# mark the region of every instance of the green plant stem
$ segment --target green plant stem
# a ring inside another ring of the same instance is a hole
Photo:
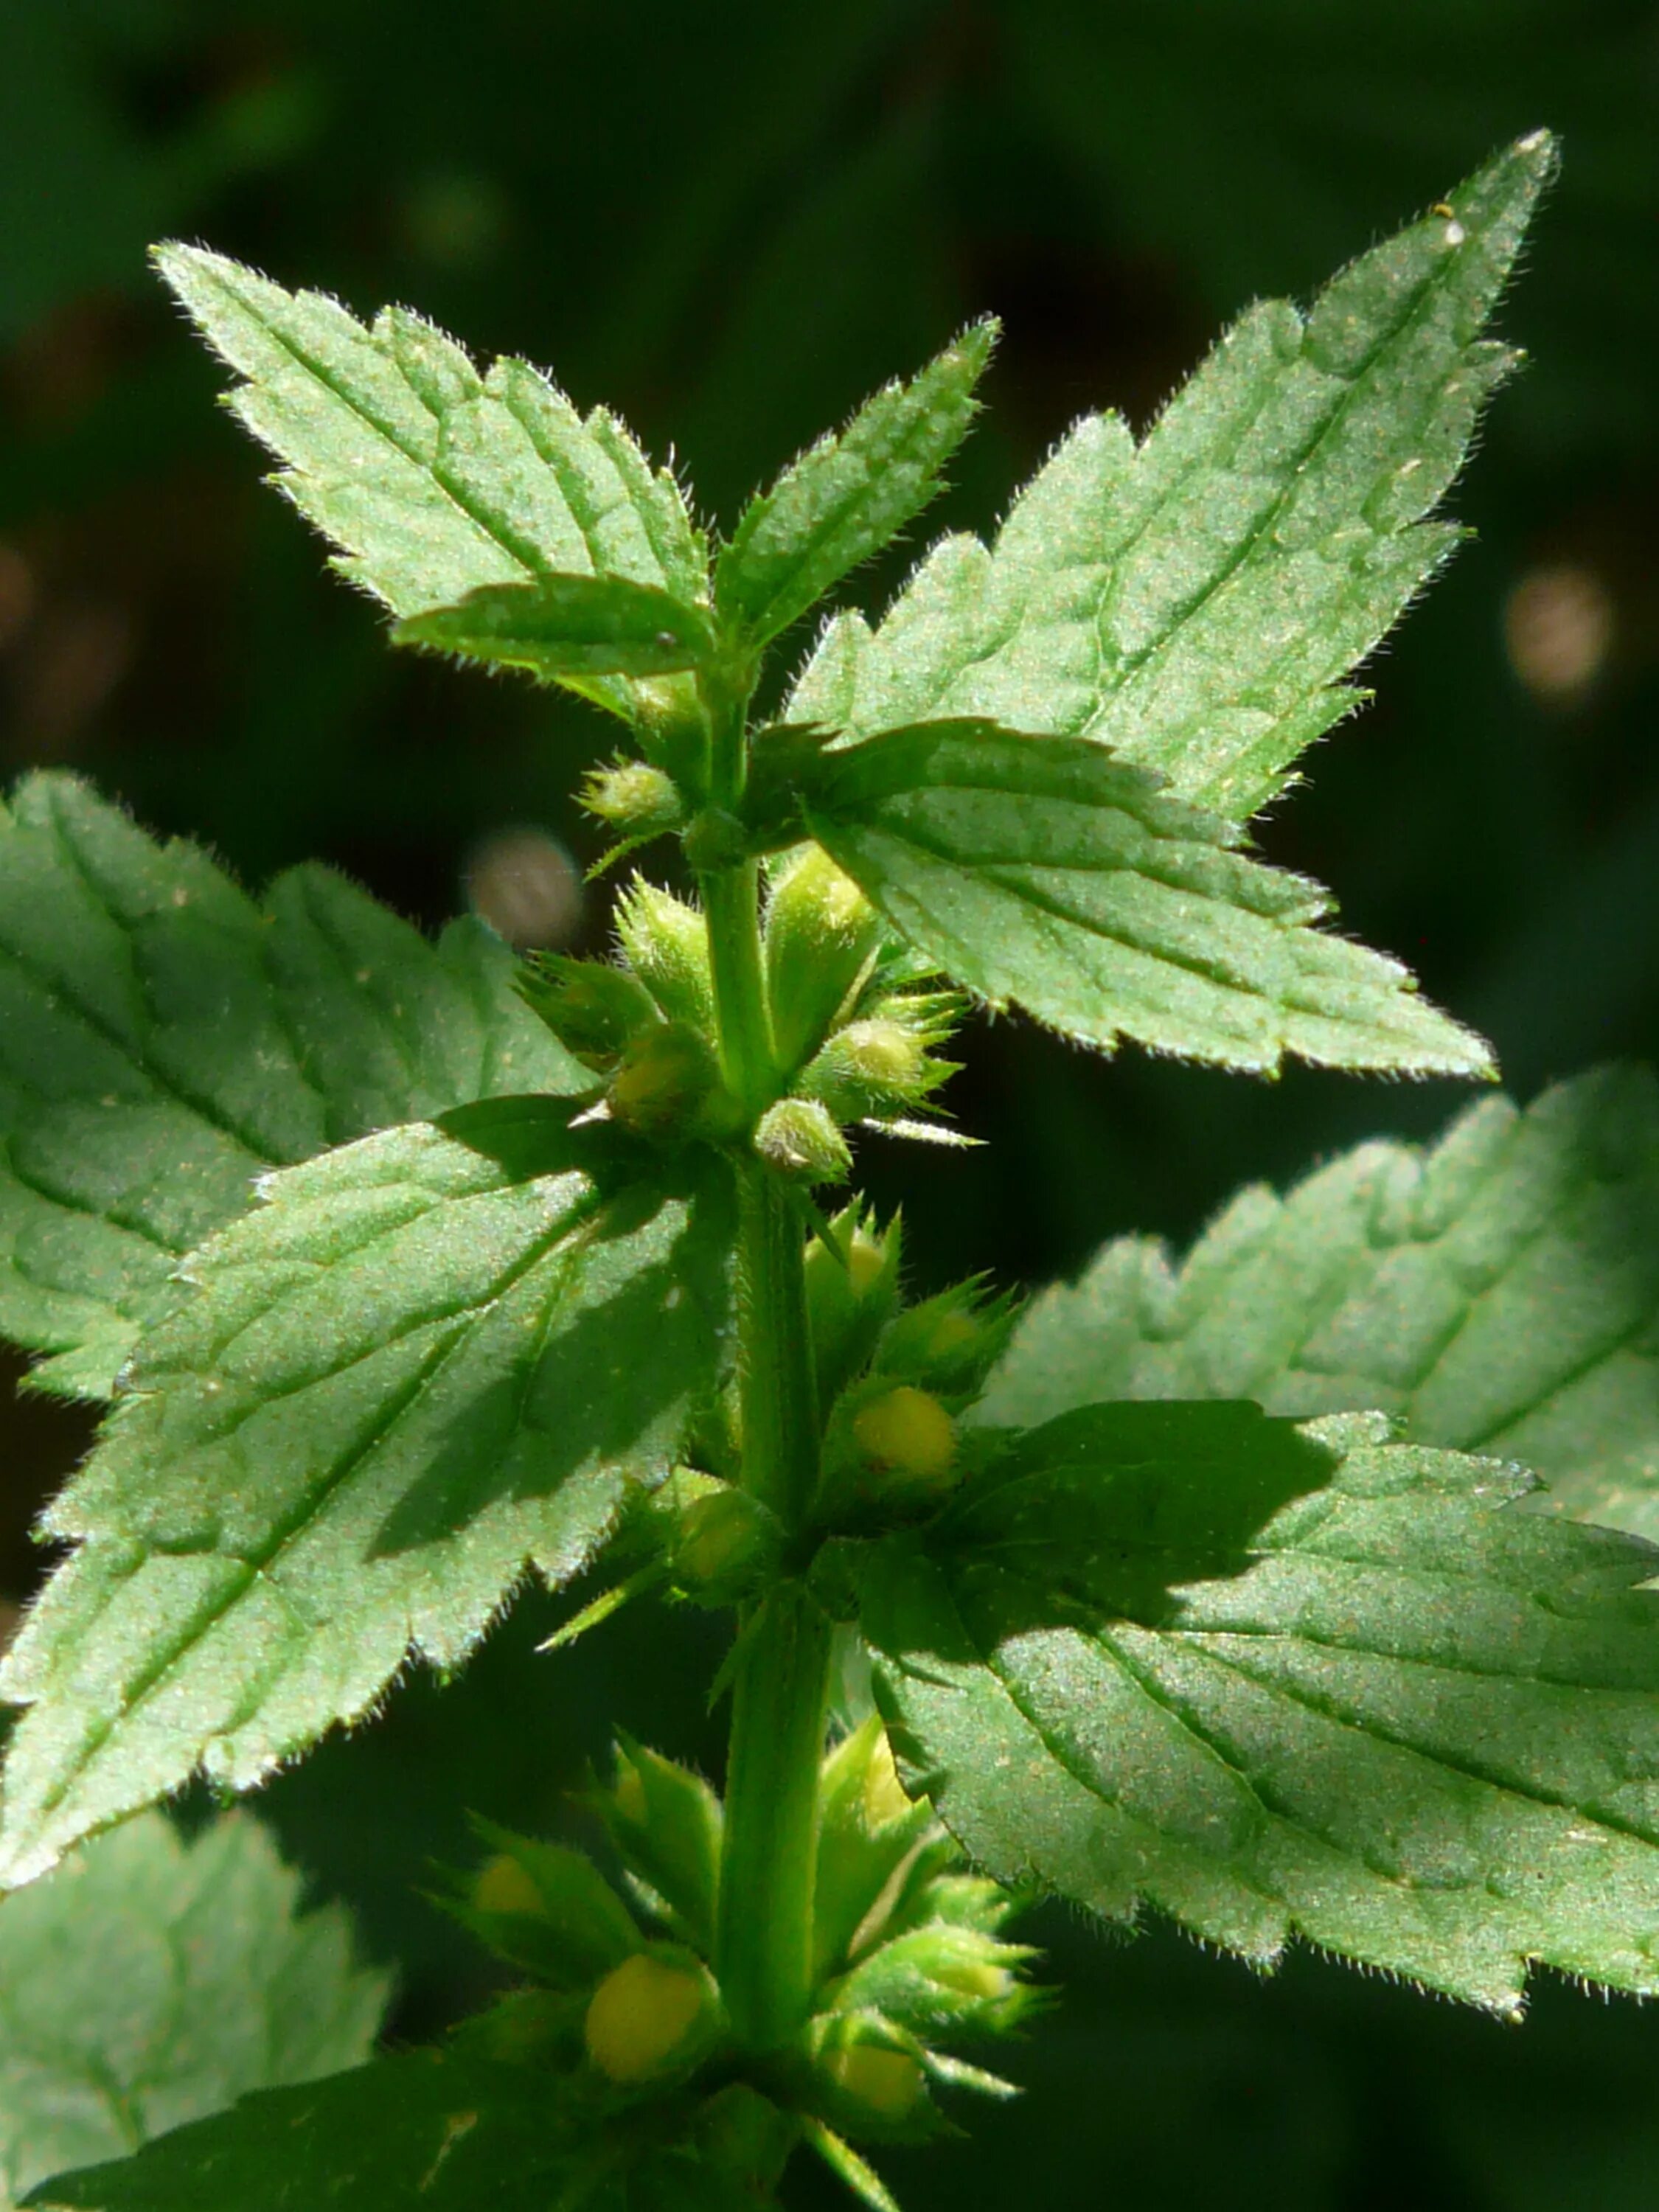
[[[813,1883],[831,1629],[821,1609],[799,1583],[782,1582],[741,1625],[742,1650],[734,1673],[715,1965],[732,2027],[747,2049],[762,2053],[785,2046],[805,2023],[811,1996]],[[821,1437],[805,1287],[803,1231],[786,1188],[752,1156],[739,1168],[739,1367],[744,1486],[793,1533],[805,1521],[816,1483]],[[723,1074],[751,1120],[771,1101],[778,1081],[760,942],[758,867],[751,861],[703,876]],[[742,790],[741,732],[716,714],[714,757],[718,799],[729,801]]]

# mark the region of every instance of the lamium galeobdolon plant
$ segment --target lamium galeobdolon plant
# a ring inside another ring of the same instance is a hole
[[[368,324],[197,247],[163,246],[156,264],[237,380],[228,404],[282,464],[276,483],[411,646],[578,693],[610,720],[617,755],[583,790],[611,864],[677,839],[695,898],[632,874],[619,892],[614,957],[514,957],[473,921],[429,943],[327,869],[300,868],[256,902],[196,847],[159,843],[69,776],[26,780],[0,831],[0,1318],[44,1390],[110,1403],[99,1443],[43,1523],[65,1551],[11,1650],[1,1864],[3,1982],[40,1995],[4,2022],[0,2147],[16,2197],[110,2210],[764,2205],[800,2148],[883,2207],[882,2151],[964,2123],[1040,1996],[1013,1915],[1043,1893],[1118,1923],[1146,1909],[1265,1968],[1293,1941],[1512,2016],[1533,1962],[1615,1990],[1659,1991],[1658,1567],[1659,1105],[1645,1075],[1602,1070],[1517,1109],[1487,1092],[1429,1150],[1369,1144],[1283,1197],[1247,1191],[1181,1264],[1133,1240],[1022,1309],[979,1280],[913,1297],[898,1234],[849,1189],[862,1133],[949,1140],[943,1052],[972,1008],[1015,1009],[1087,1048],[1137,1047],[1267,1078],[1287,1057],[1381,1075],[1492,1077],[1491,1054],[1389,959],[1334,932],[1323,891],[1254,857],[1247,826],[1361,696],[1346,679],[1455,544],[1437,508],[1513,355],[1482,335],[1554,155],[1535,134],[1336,277],[1306,315],[1277,302],[1246,313],[1140,442],[1110,413],[1074,425],[986,543],[943,537],[879,621],[832,612],[770,719],[751,707],[769,656],[924,509],[971,422],[994,330],[980,323],[799,459],[716,539],[618,422],[511,358],[489,368],[403,309]],[[184,1840],[156,1806],[198,1775],[235,1794],[378,1707],[410,1657],[454,1668],[529,1576],[604,1590],[563,1635],[643,1593],[726,1613],[730,1746],[720,1787],[626,1738],[558,1841],[487,1828],[441,1900],[512,1970],[511,1991],[436,2048],[370,2056],[383,1996],[335,1910],[295,1917],[295,1881],[245,1811]],[[185,1960],[163,2002],[121,1943]]]

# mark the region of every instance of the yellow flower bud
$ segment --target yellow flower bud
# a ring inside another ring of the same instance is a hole
[[[897,1820],[908,1817],[915,1808],[901,1785],[889,1741],[884,1734],[872,1749],[866,1772],[862,1795],[865,1816],[870,1829],[879,1829]]]
[[[895,2123],[906,2118],[923,2093],[924,2079],[921,2065],[907,2053],[872,2044],[859,2044],[831,2053],[827,2061],[827,2071],[842,2094],[882,2119]]]
[[[672,2069],[689,2054],[695,2031],[710,2009],[711,1989],[706,1976],[692,1967],[678,1966],[642,1952],[627,1960],[600,1983],[587,2008],[584,2032],[588,2055],[599,2069],[617,2084],[638,2084]]]
[[[910,1385],[899,1385],[871,1400],[857,1413],[852,1424],[854,1440],[869,1465],[901,1480],[905,1486],[928,1491],[945,1488],[952,1472],[957,1451],[954,1424],[937,1398]]]
[[[542,1917],[545,1909],[540,1889],[518,1860],[506,1853],[489,1859],[477,1877],[472,1900],[476,1909],[485,1913]]]

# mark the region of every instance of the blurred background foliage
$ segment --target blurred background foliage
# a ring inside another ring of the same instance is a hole
[[[1338,887],[1350,927],[1410,958],[1437,999],[1492,1034],[1518,1095],[1597,1058],[1659,1048],[1659,10],[1648,0],[881,0],[689,9],[639,0],[5,0],[0,6],[0,750],[6,776],[48,763],[95,776],[156,829],[200,836],[251,882],[319,853],[427,922],[471,900],[521,940],[601,945],[609,894],[580,884],[596,848],[568,795],[609,734],[577,705],[386,653],[374,610],[324,574],[316,544],[258,484],[258,459],[211,404],[218,379],[147,278],[142,249],[159,234],[195,236],[363,309],[404,299],[489,351],[523,351],[678,458],[716,521],[799,444],[986,307],[1006,320],[986,420],[928,526],[985,526],[1073,415],[1109,404],[1143,427],[1225,319],[1261,292],[1297,292],[1459,179],[1497,143],[1546,121],[1564,134],[1567,167],[1504,322],[1535,359],[1500,402],[1455,511],[1480,533],[1373,669],[1377,702],[1334,737],[1261,833],[1267,854]],[[906,2204],[1091,2206],[1103,2196],[1345,2212],[1376,2207],[1647,2207],[1659,2158],[1659,2020],[1547,1988],[1519,2034],[1302,1960],[1268,1985],[1158,1933],[1125,1946],[1054,1916],[1042,1927],[1068,1995],[1020,2062],[1030,2096],[897,2179]],[[1241,1180],[1286,1177],[1362,1134],[1428,1133],[1461,1103],[1455,1085],[1390,1089],[1303,1071],[1271,1087],[1135,1059],[1096,1062],[1009,1022],[975,1029],[953,1103],[983,1152],[867,1157],[873,1192],[904,1202],[921,1281],[985,1265],[1026,1282],[1075,1268],[1106,1235],[1136,1227],[1186,1238]],[[412,1679],[380,1723],[278,1782],[265,1802],[286,1842],[403,1969],[403,2030],[424,2033],[477,1995],[476,1968],[418,1893],[431,1856],[467,1854],[461,1808],[547,1827],[612,1716],[682,1754],[716,1757],[702,1693],[718,1656],[701,1621],[629,1619],[564,1658],[533,1657],[556,1610],[528,1599],[457,1686]],[[32,1585],[28,1517],[85,1443],[75,1414],[26,1400],[6,1414],[0,1589],[15,1601]],[[878,605],[914,552],[857,579],[856,597]]]

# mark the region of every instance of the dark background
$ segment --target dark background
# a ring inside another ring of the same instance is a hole
[[[610,736],[584,709],[386,653],[374,610],[324,574],[318,545],[259,483],[261,461],[211,404],[219,380],[145,275],[144,243],[182,233],[369,308],[404,299],[471,342],[548,363],[580,402],[613,401],[657,453],[673,448],[717,521],[799,445],[986,307],[1006,321],[987,418],[927,526],[987,526],[1073,416],[1109,404],[1143,427],[1225,318],[1259,292],[1299,292],[1468,173],[1494,144],[1545,122],[1563,133],[1567,164],[1504,322],[1534,362],[1500,400],[1456,511],[1480,533],[1370,671],[1377,702],[1334,736],[1262,833],[1267,854],[1336,886],[1352,930],[1409,958],[1436,999],[1492,1036],[1514,1090],[1659,1042],[1659,9],[1616,0],[844,0],[832,8],[504,0],[0,0],[0,761],[74,766],[118,793],[155,829],[198,835],[250,881],[319,853],[428,922],[465,902],[588,948],[604,943],[605,896],[573,890],[595,847],[567,794]],[[1164,1934],[1110,1943],[1054,1914],[1042,1928],[1068,1995],[1018,2063],[1029,2098],[974,2124],[971,2145],[895,2167],[905,2204],[1262,2203],[1301,2211],[1650,2205],[1659,2185],[1659,2018],[1544,1988],[1529,2028],[1513,2033],[1302,1958],[1268,1985]],[[1020,1281],[1075,1268],[1107,1235],[1133,1226],[1186,1238],[1240,1180],[1286,1177],[1360,1135],[1433,1130],[1462,1094],[1298,1073],[1270,1087],[1132,1058],[1100,1063],[1008,1023],[972,1030],[952,1102],[983,1152],[869,1156],[872,1188],[905,1203],[919,1279],[989,1265]],[[611,1717],[712,1760],[701,1694],[716,1652],[695,1622],[637,1619],[561,1660],[531,1657],[550,1609],[530,1600],[456,1687],[413,1681],[358,1744],[329,1746],[266,1800],[289,1844],[403,1966],[403,2029],[424,2033],[475,1990],[465,1952],[416,1893],[430,1852],[465,1853],[457,1806],[543,1825]],[[28,1516],[85,1443],[78,1416],[35,1401],[7,1417],[0,1590],[26,1593]],[[912,554],[856,580],[854,596],[878,605]]]

